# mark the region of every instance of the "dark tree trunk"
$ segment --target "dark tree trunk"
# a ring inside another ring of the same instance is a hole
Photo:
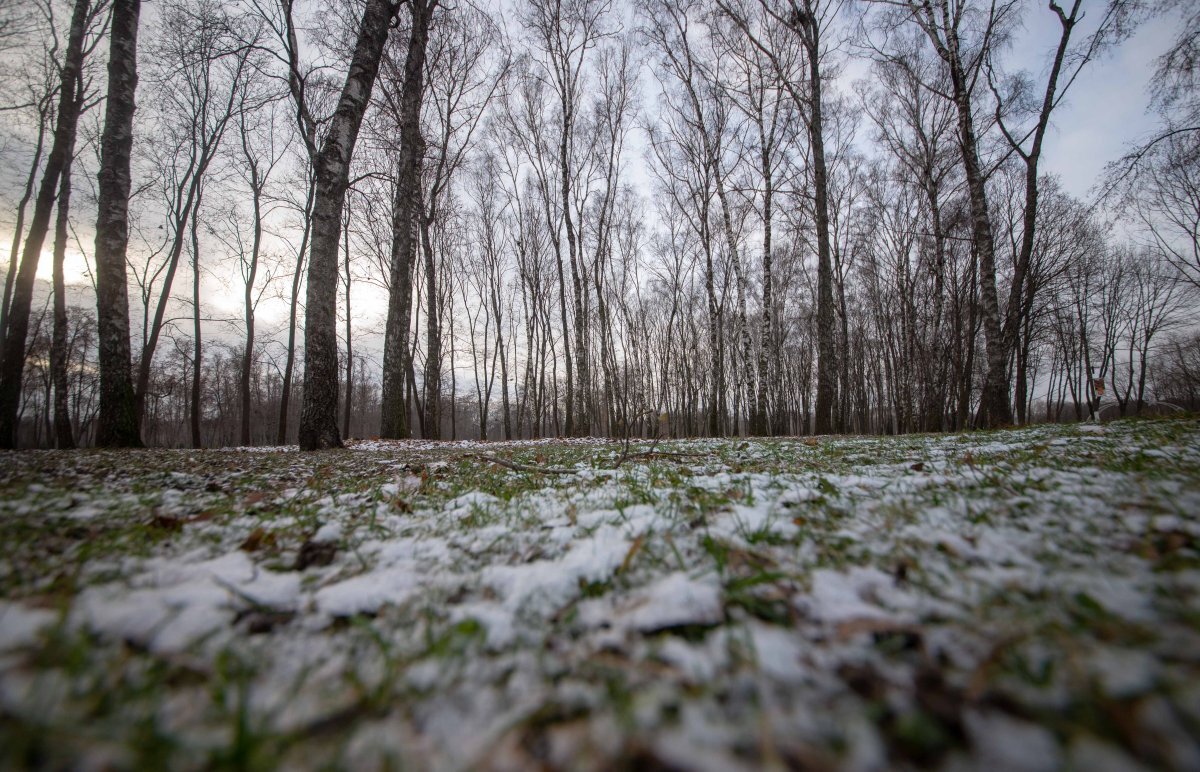
[[[424,405],[423,438],[428,439],[440,439],[441,399],[441,339],[440,316],[438,306],[436,274],[436,262],[429,231],[430,224],[427,220],[422,222],[420,232],[424,256],[427,300],[426,347],[426,365],[424,375],[424,386],[425,396]]]
[[[770,411],[771,398],[778,388],[776,381],[779,371],[779,353],[775,344],[772,237],[773,178],[770,156],[764,132],[760,131],[760,140],[763,147],[760,159],[763,178],[763,211],[762,302],[761,339],[757,366],[758,372],[755,413],[752,434],[763,436],[771,435],[775,424]]]
[[[1030,149],[1025,152],[1019,140],[1009,134],[1001,121],[1000,125],[1012,146],[1025,163],[1025,195],[1022,236],[1009,294],[1009,300],[1004,322],[1004,343],[1006,352],[1012,352],[1019,344],[1020,330],[1032,308],[1037,286],[1030,272],[1035,241],[1039,195],[1038,184],[1039,163],[1052,112],[1058,101],[1058,82],[1081,4],[1080,0],[1076,0],[1069,15],[1053,2],[1049,6],[1058,17],[1061,28],[1060,38],[1048,79],[1036,125],[1034,129]],[[1025,408],[1020,404],[1025,390],[1027,357],[1022,354],[1019,358],[1017,398],[1020,423],[1026,423]],[[1029,344],[1026,339],[1023,344],[1027,351]]]
[[[326,137],[315,162],[316,188],[313,210],[313,230],[306,295],[304,392],[298,442],[302,451],[342,447],[337,424],[338,384],[336,296],[341,217],[347,188],[350,163],[360,126],[369,101],[392,20],[399,7],[385,0],[367,0],[348,74]]]
[[[1007,365],[1008,353],[1004,340],[997,295],[994,238],[986,192],[985,180],[980,161],[972,111],[971,87],[963,67],[958,37],[948,18],[948,11],[943,7],[945,38],[944,43],[933,31],[935,23],[930,21],[927,31],[950,73],[953,99],[957,110],[959,141],[966,179],[971,212],[972,244],[978,266],[979,309],[983,323],[987,372],[980,407],[981,424],[990,427],[1004,426],[1012,422]]]
[[[706,265],[705,266],[705,285],[708,308],[708,336],[712,369],[710,395],[707,419],[707,429],[709,436],[717,437],[722,436],[722,416],[721,405],[725,386],[723,352],[720,336],[720,329],[722,321],[722,314],[717,299],[714,284],[714,273],[711,248],[704,236]],[[702,207],[703,222],[707,222],[707,207]]]
[[[39,123],[33,158],[30,167],[17,208],[16,218],[13,228],[13,237],[3,291],[3,297],[0,301],[0,341],[2,341],[7,329],[7,321],[20,250],[21,240],[24,230],[24,220],[27,206],[33,195],[44,149],[44,144],[50,113],[50,99],[48,94],[39,105]],[[0,345],[0,368],[3,362],[3,349]]]
[[[126,257],[128,238],[128,204],[130,193],[130,162],[136,83],[136,38],[141,0],[114,0],[110,28],[109,84],[105,123],[101,140],[101,167],[99,175],[99,210],[96,229],[96,263],[100,382],[100,403],[96,441],[98,446],[121,447],[141,447],[138,418],[131,374]]]
[[[277,446],[287,444],[288,422],[294,370],[296,346],[296,333],[300,288],[304,273],[304,263],[311,231],[312,213],[312,206],[315,194],[315,183],[309,182],[304,214],[304,226],[293,277],[290,298],[288,336],[285,367],[282,381],[276,441]]]
[[[77,0],[73,11],[68,42],[61,71],[58,111],[55,132],[35,204],[29,232],[15,281],[5,329],[3,361],[4,367],[0,374],[0,447],[7,448],[15,447],[33,290],[38,263],[47,232],[58,189],[60,176],[70,164],[81,106],[81,95],[77,93],[83,57],[83,42],[91,7],[89,0]]]
[[[512,428],[510,398],[508,388],[508,373],[507,352],[503,333],[502,310],[499,297],[498,287],[493,283],[490,293],[497,330],[497,345],[499,357],[502,391],[501,395],[502,405],[504,440],[512,440]]]
[[[202,447],[201,419],[202,415],[202,366],[203,354],[200,294],[200,260],[198,230],[199,226],[198,218],[193,218],[190,226],[193,276],[193,367],[191,388],[190,425],[192,447],[198,449]]]
[[[346,341],[345,354],[346,359],[345,380],[345,392],[342,432],[344,437],[349,438],[353,403],[353,352],[352,329],[351,282],[350,219],[346,217],[344,221],[344,275],[343,279],[345,292],[345,329]]]
[[[560,144],[560,164],[563,217],[566,234],[574,303],[575,397],[575,422],[573,434],[584,437],[591,433],[592,408],[589,359],[586,338],[586,321],[583,284],[580,278],[577,257],[581,257],[574,222],[571,214],[570,187],[572,177],[569,155],[573,107],[564,93],[562,101],[563,129]]]
[[[411,434],[408,397],[409,341],[412,301],[412,279],[418,244],[417,225],[421,210],[419,199],[422,160],[425,147],[420,128],[420,114],[424,88],[424,66],[430,20],[436,3],[428,0],[415,0],[411,3],[412,21],[402,83],[400,133],[401,149],[396,188],[394,192],[388,314],[385,329],[384,358],[382,378],[380,435],[385,438],[408,438]]]
[[[982,317],[984,331],[987,372],[980,408],[981,424],[990,427],[1004,426],[1012,422],[1007,368],[1008,354],[1003,338],[996,284],[994,240],[984,178],[979,159],[967,83],[961,67],[952,64],[951,69],[959,120],[959,134],[971,208],[972,244],[978,260],[979,307]]]
[[[818,255],[817,278],[817,309],[816,328],[818,363],[814,430],[816,434],[826,434],[834,430],[833,416],[837,376],[832,261],[830,237],[828,191],[828,176],[823,137],[822,76],[820,68],[820,48],[819,25],[809,1],[806,14],[800,16],[800,29],[807,55],[810,80],[810,108],[807,123],[813,164],[814,204]]]
[[[245,278],[244,299],[244,308],[246,333],[240,377],[241,422],[240,431],[240,443],[244,446],[251,445],[251,420],[252,414],[251,385],[254,356],[255,324],[255,307],[253,293],[261,249],[263,231],[262,220],[262,199],[265,180],[260,177],[258,165],[250,156],[243,129],[243,149],[249,162],[251,178],[253,213],[254,221],[250,264]]]
[[[56,446],[60,449],[71,449],[75,447],[68,397],[68,368],[70,353],[65,295],[64,262],[69,226],[69,205],[71,193],[71,173],[73,150],[72,146],[60,178],[53,252],[53,324],[50,366],[54,390],[54,423]],[[77,89],[82,92],[82,84],[77,81]]]

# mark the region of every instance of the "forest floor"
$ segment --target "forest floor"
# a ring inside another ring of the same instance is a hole
[[[0,455],[0,767],[459,769],[759,768],[1200,769],[1200,421],[1180,419],[887,438],[674,441],[631,446],[595,441],[483,443],[357,442],[347,450],[307,454],[276,450],[14,452]]]

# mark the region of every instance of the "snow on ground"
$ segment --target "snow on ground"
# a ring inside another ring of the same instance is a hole
[[[955,435],[807,440],[685,440],[626,446],[596,440],[444,443],[361,441],[341,452],[107,451],[4,453],[0,460],[0,767],[220,767],[484,769],[658,767],[720,770],[783,765],[822,769],[1084,769],[1200,769],[1200,421],[1169,420]]]

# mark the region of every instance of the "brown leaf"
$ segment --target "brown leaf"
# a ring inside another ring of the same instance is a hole
[[[180,518],[156,513],[151,518],[149,522],[149,526],[169,531],[178,531],[182,529],[185,520]]]
[[[249,494],[244,498],[242,503],[244,507],[248,508],[261,503],[266,499],[266,494],[260,491],[256,491]]]
[[[246,538],[242,543],[239,548],[244,551],[251,552],[257,551],[265,547],[273,546],[276,541],[276,537],[273,531],[269,533],[261,526],[254,529]]]
[[[627,570],[633,559],[642,546],[645,540],[645,534],[639,534],[631,545],[625,557],[616,573],[623,573]]]
[[[296,559],[295,570],[304,570],[310,566],[326,566],[332,563],[336,555],[337,547],[333,542],[317,542],[310,539],[302,545]]]

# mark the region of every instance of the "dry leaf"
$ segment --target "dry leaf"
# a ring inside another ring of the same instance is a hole
[[[645,534],[639,534],[631,545],[625,557],[616,573],[623,573],[627,570],[633,559],[644,543],[645,538]]]
[[[239,549],[249,552],[253,552],[268,546],[274,545],[276,540],[274,532],[269,533],[261,526],[254,529],[241,544]]]

